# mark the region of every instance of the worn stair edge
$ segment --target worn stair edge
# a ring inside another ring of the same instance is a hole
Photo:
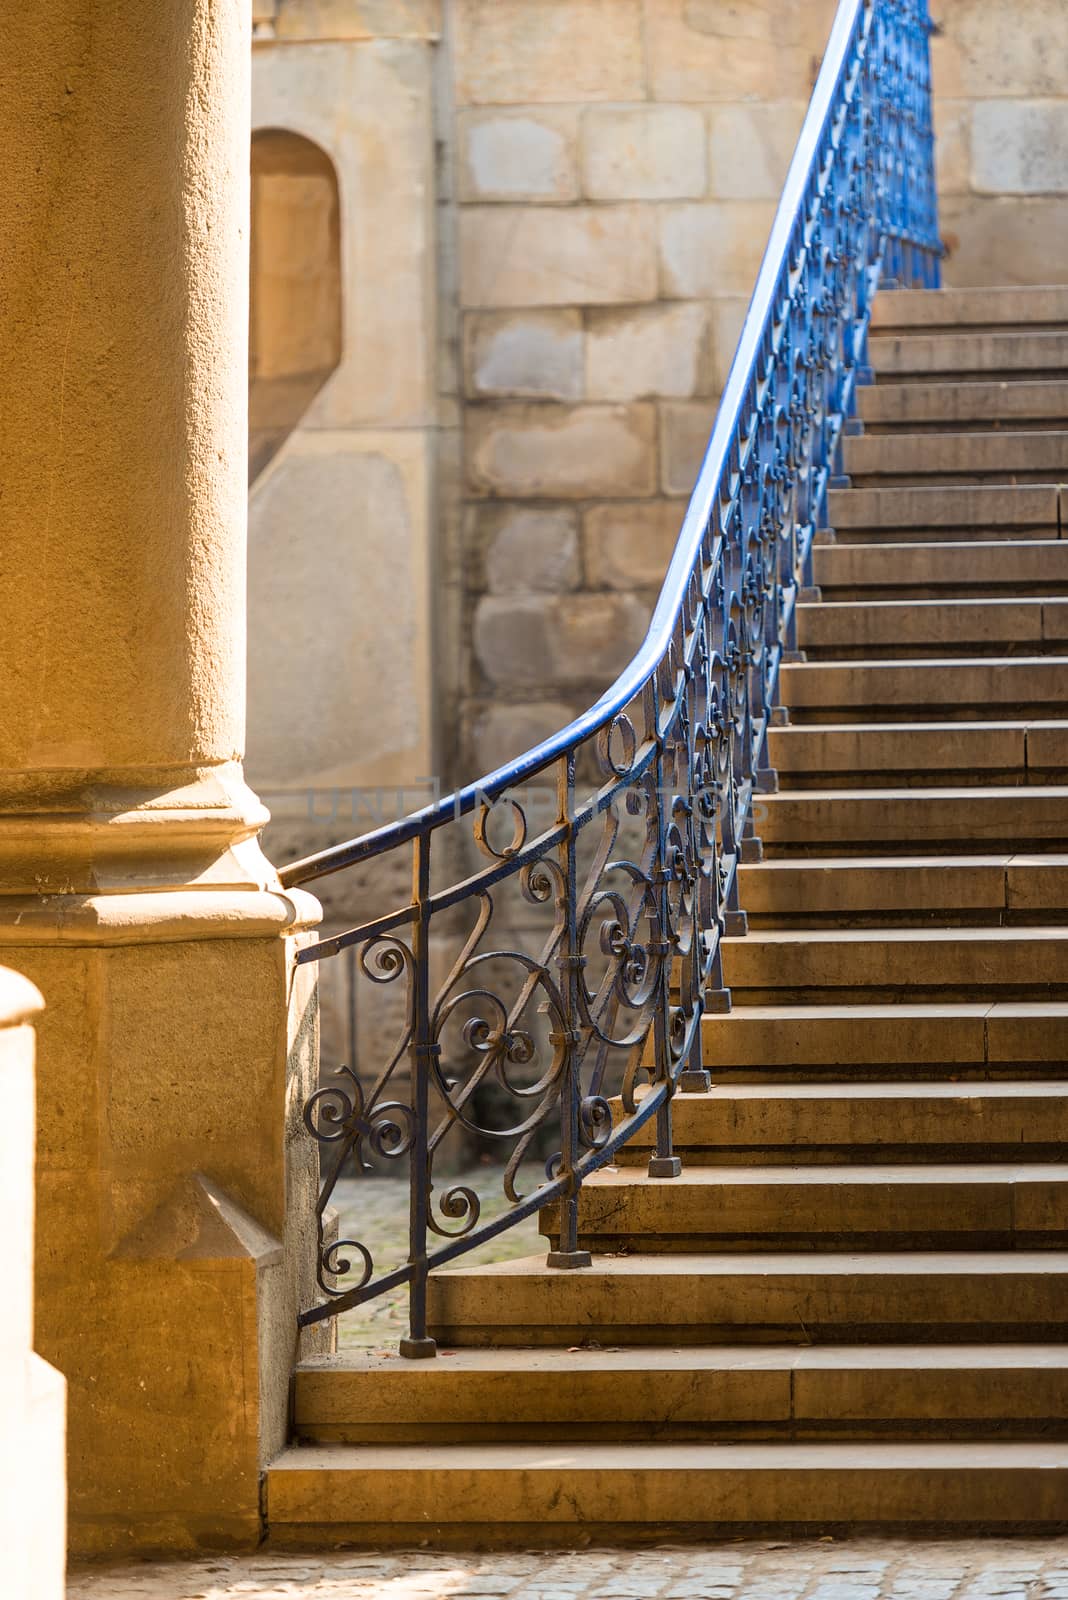
[[[1058,1443],[656,1444],[625,1446],[576,1442],[560,1445],[320,1446],[289,1448],[267,1470],[267,1520],[271,1542],[403,1542],[414,1534],[438,1544],[449,1533],[476,1544],[543,1537],[543,1530],[558,1529],[568,1541],[577,1530],[610,1530],[622,1540],[684,1536],[708,1540],[720,1529],[798,1527],[809,1531],[869,1527],[916,1530],[1060,1529],[1068,1525],[1068,1445]]]
[[[1001,1340],[1060,1341],[1068,1311],[1068,1253],[1052,1250],[712,1252],[596,1255],[590,1268],[564,1273],[547,1267],[544,1255],[433,1274],[429,1285],[430,1331],[445,1345],[731,1344],[746,1340],[774,1343],[994,1342]]]
[[[679,1437],[695,1434],[728,1438],[742,1428],[760,1428],[781,1436],[849,1429],[871,1438],[891,1427],[945,1435],[948,1429],[1017,1428],[1030,1437],[1068,1426],[1068,1347],[1063,1345],[969,1346],[888,1346],[631,1348],[615,1350],[455,1350],[433,1362],[401,1362],[355,1351],[301,1363],[294,1378],[294,1427],[302,1441],[406,1443],[448,1439],[456,1431],[456,1442],[543,1437],[532,1428],[573,1438],[576,1416],[599,1437]]]

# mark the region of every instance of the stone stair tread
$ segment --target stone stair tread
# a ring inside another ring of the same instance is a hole
[[[933,946],[946,943],[971,943],[1028,944],[1052,942],[1068,942],[1068,927],[1061,925],[1015,925],[1007,927],[970,926],[899,928],[839,928],[757,929],[742,937],[726,937],[721,943],[731,948],[765,945],[831,944],[846,945],[865,944],[912,943]]]
[[[1026,325],[1030,322],[1068,325],[1068,287],[1061,285],[1029,285],[964,288],[947,288],[926,291],[883,289],[873,302],[871,328],[873,338],[879,340],[898,328],[923,328],[935,334],[941,328],[957,328],[969,326]]]
[[[1052,1099],[1068,1095],[1068,1081],[1046,1080],[1002,1080],[966,1083],[904,1080],[898,1081],[824,1081],[818,1084],[793,1082],[779,1083],[713,1085],[711,1090],[699,1093],[678,1092],[674,1101],[676,1116],[685,1108],[713,1100],[727,1101],[748,1100],[760,1102],[783,1100],[825,1102],[829,1100],[868,1103],[882,1101],[984,1101]]]
[[[1024,380],[1012,383],[971,379],[966,381],[888,382],[862,386],[858,393],[858,411],[864,422],[879,426],[899,423],[901,428],[926,423],[953,425],[964,421],[989,422],[994,426],[1020,417],[1029,424],[1050,418],[1068,419],[1068,382],[1062,379]]]
[[[795,1025],[806,1020],[832,1020],[853,1021],[869,1019],[932,1018],[956,1021],[969,1019],[1048,1016],[1068,1020],[1068,1003],[1053,1000],[1038,1002],[999,999],[999,1001],[902,1003],[825,1004],[801,1007],[770,1005],[746,1006],[721,1018],[706,1016],[705,1021],[726,1026],[746,1020],[781,1021]],[[906,932],[910,930],[885,930]]]
[[[1068,1159],[1063,1163],[962,1162],[958,1163],[791,1165],[688,1166],[670,1183],[672,1192],[707,1188],[776,1186],[819,1187],[851,1185],[873,1186],[1000,1185],[1068,1183]],[[584,1192],[644,1189],[655,1183],[658,1194],[664,1180],[651,1180],[641,1167],[607,1167],[592,1175],[583,1185]]]
[[[817,546],[814,552],[815,581],[831,594],[842,588],[864,592],[874,588],[910,589],[943,588],[959,584],[969,589],[1012,588],[1014,596],[1021,583],[1032,583],[1043,592],[1051,580],[1053,569],[1059,569],[1061,581],[1068,581],[1068,541],[1058,538],[1054,529],[1045,537],[1011,540],[994,538],[950,541],[923,539],[904,541],[894,538],[876,543],[851,541],[846,530],[834,543]]]
[[[936,1251],[842,1251],[694,1252],[672,1255],[635,1252],[618,1255],[593,1255],[592,1265],[578,1272],[563,1273],[547,1266],[544,1252],[493,1264],[478,1264],[444,1270],[431,1279],[431,1286],[447,1285],[452,1280],[476,1278],[491,1283],[501,1278],[545,1281],[564,1293],[602,1277],[627,1280],[647,1277],[656,1279],[746,1277],[769,1278],[779,1275],[806,1275],[820,1277],[880,1276],[945,1277],[980,1275],[989,1277],[1034,1275],[1043,1276],[1068,1275],[1068,1250],[979,1250]]]
[[[801,1370],[887,1370],[950,1371],[960,1366],[990,1370],[1068,1369],[1068,1344],[1005,1344],[985,1345],[858,1345],[772,1346],[743,1344],[731,1346],[589,1348],[459,1347],[449,1352],[447,1368],[438,1362],[400,1362],[393,1353],[353,1349],[300,1360],[295,1370],[299,1388],[302,1378],[324,1385],[351,1375],[376,1375],[387,1381],[448,1383],[450,1372],[475,1374],[620,1372],[641,1374],[658,1367],[666,1371]]]

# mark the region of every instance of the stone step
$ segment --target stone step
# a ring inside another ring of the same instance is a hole
[[[995,775],[1004,775],[1007,782],[1023,784],[1049,782],[1048,775],[1068,770],[1068,721],[953,722],[806,723],[772,728],[769,732],[769,757],[785,788],[808,776],[835,775],[858,786],[866,782],[885,782],[885,773],[907,776],[908,785],[939,781],[951,774],[969,774],[959,782],[995,781]]]
[[[744,1342],[833,1343],[1061,1342],[1068,1309],[1068,1253],[1046,1250],[923,1252],[739,1252],[596,1255],[590,1268],[566,1272],[547,1267],[545,1255],[431,1274],[428,1293],[431,1332],[444,1346],[701,1345]]]
[[[672,1181],[648,1177],[644,1168],[631,1165],[603,1168],[582,1186],[579,1207],[579,1247],[595,1251],[700,1252],[731,1250],[1025,1249],[1068,1244],[1068,1164],[973,1164],[960,1161],[952,1164],[920,1163],[877,1164],[701,1165],[686,1168]],[[559,1204],[555,1203],[540,1213],[540,1232],[550,1239],[560,1232]]]
[[[976,1002],[919,1002],[803,1005],[736,1005],[729,1014],[706,1014],[702,1020],[703,1057],[716,1082],[751,1082],[763,1088],[768,1078],[821,1084],[848,1076],[854,1080],[1008,1082],[1062,1077],[1068,1056],[1068,1001],[983,1000]]]
[[[1068,786],[1037,785],[954,788],[933,787],[796,789],[759,797],[753,808],[754,820],[765,850],[776,856],[806,852],[876,854],[899,847],[935,854],[960,853],[970,845],[982,853],[1023,850],[1029,845],[1054,847],[1068,841]]]
[[[940,428],[956,430],[973,429],[1029,429],[1068,424],[1068,380],[1043,382],[885,383],[865,386],[858,390],[858,413],[868,434]]]
[[[923,329],[934,332],[1007,328],[1068,328],[1068,286],[1039,286],[982,288],[952,288],[932,291],[882,290],[874,300],[871,321],[872,339],[879,342],[893,332],[908,329]]]
[[[809,655],[823,658],[851,650],[855,656],[929,652],[933,654],[1017,653],[1040,654],[1047,648],[1068,646],[1068,597],[1020,598],[803,603],[797,607],[798,645]]]
[[[843,466],[857,489],[884,484],[911,485],[933,479],[950,486],[989,483],[1039,484],[1045,486],[1068,475],[1068,433],[1061,431],[1030,432],[1022,431],[861,435],[846,438],[843,445]]]
[[[1068,1144],[1068,1081],[1017,1081],[984,1083],[835,1081],[820,1083],[715,1084],[708,1093],[679,1093],[673,1100],[673,1146],[684,1162],[684,1173],[709,1165],[901,1162],[1061,1161]],[[653,1147],[656,1128],[651,1120],[621,1149],[616,1160],[620,1166],[644,1168]],[[613,1114],[622,1119],[622,1108],[616,1101]]]
[[[1009,707],[1034,711],[1034,720],[1056,720],[1068,699],[1068,656],[1023,656],[1004,659],[981,657],[949,657],[897,660],[842,660],[785,664],[780,673],[781,696],[793,720],[804,721],[806,712],[871,713],[877,709],[881,717],[915,720],[916,709],[931,707],[972,720],[984,720]]]
[[[565,1450],[542,1443],[398,1446],[320,1445],[286,1449],[269,1468],[266,1481],[266,1510],[272,1546],[369,1546],[418,1544],[459,1548],[484,1547],[489,1536],[502,1545],[573,1544],[577,1533],[606,1545],[626,1541],[729,1537],[740,1531],[837,1532],[855,1527],[913,1533],[1062,1531],[1068,1494],[1068,1443],[987,1441],[763,1443],[568,1443]]]
[[[1047,596],[1068,593],[1068,539],[1028,537],[1026,541],[1008,543],[995,541],[863,543],[850,532],[841,543],[816,546],[813,559],[815,582],[821,587],[824,599],[937,598],[1004,595]],[[850,491],[859,495],[873,491]]]
[[[997,855],[949,856],[856,856],[767,859],[740,867],[740,890],[751,928],[798,923],[817,925],[828,922],[861,923],[888,917],[920,925],[961,920],[994,924],[1060,920],[1068,910],[1068,854],[1026,855],[1014,852]]]
[[[877,379],[909,377],[913,378],[981,375],[989,379],[1001,376],[1008,380],[1028,376],[1048,378],[1068,374],[1068,330],[1044,330],[1023,329],[1008,331],[932,332],[883,333],[871,342],[870,357]]]
[[[844,991],[872,997],[893,993],[967,998],[976,994],[994,999],[999,992],[1036,997],[1056,994],[1068,981],[1068,928],[1036,926],[994,928],[960,927],[854,929],[764,929],[722,942],[725,977],[737,1003],[744,1003],[747,991],[758,1004],[758,996]]]
[[[294,1433],[301,1443],[436,1444],[575,1439],[576,1418],[589,1441],[836,1437],[967,1437],[995,1426],[999,1437],[1057,1436],[1068,1428],[1068,1346],[1026,1345],[769,1346],[547,1350],[484,1349],[456,1350],[443,1360],[405,1361],[371,1352],[351,1351],[307,1361],[297,1366],[294,1383]]]
[[[841,488],[830,491],[828,508],[830,521],[841,542],[856,543],[867,540],[1001,542],[1015,549],[1016,540],[1041,541],[1059,539],[1067,521],[1064,491],[1054,482],[1034,484],[922,484]],[[846,443],[850,451],[859,446],[896,450],[900,445],[938,447],[951,438],[971,446],[992,446],[1002,451],[1023,439],[1052,437],[1059,440],[1062,435],[987,435],[965,434],[957,436],[929,435],[848,439]],[[914,460],[912,449],[896,459]],[[1068,461],[1062,461],[1061,469],[1068,477]]]

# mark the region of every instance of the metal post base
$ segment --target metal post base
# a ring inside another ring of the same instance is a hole
[[[677,1156],[654,1156],[649,1159],[648,1168],[648,1174],[650,1178],[665,1179],[678,1177],[683,1169],[681,1159]]]
[[[430,1337],[417,1338],[405,1337],[399,1341],[399,1349],[401,1356],[407,1359],[424,1359],[436,1356],[437,1350],[436,1340]]]
[[[546,1265],[551,1268],[562,1270],[569,1270],[587,1268],[592,1267],[592,1257],[590,1252],[585,1250],[576,1250],[572,1251],[550,1251],[547,1256]]]
[[[724,934],[731,937],[745,937],[748,932],[748,920],[745,911],[729,910],[724,913]]]
[[[710,1072],[704,1069],[686,1069],[680,1073],[677,1082],[677,1088],[679,1092],[688,1093],[709,1093],[712,1087]]]

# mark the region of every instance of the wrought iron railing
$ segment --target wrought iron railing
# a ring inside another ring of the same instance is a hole
[[[927,0],[841,0],[702,467],[643,647],[613,686],[577,721],[487,778],[396,823],[287,867],[282,881],[294,886],[389,855],[411,869],[412,897],[401,907],[301,951],[299,961],[320,961],[355,946],[363,978],[401,996],[396,1040],[355,1076],[348,1067],[310,1099],[304,1120],[323,1147],[319,1267],[322,1300],[300,1318],[311,1324],[406,1283],[409,1291],[408,1357],[434,1353],[427,1331],[427,1275],[554,1201],[557,1229],[548,1263],[562,1269],[588,1265],[577,1231],[580,1185],[654,1118],[653,1177],[677,1174],[670,1117],[676,1089],[708,1087],[701,1046],[702,1011],[727,1006],[719,941],[746,925],[738,900],[738,863],[758,854],[753,794],[775,787],[766,752],[781,662],[795,647],[795,602],[811,578],[813,535],[826,521],[827,494],[864,367],[871,298],[880,282],[937,287],[940,255],[933,163]],[[410,1222],[406,1261],[380,1270],[365,1242],[330,1239],[322,1220],[346,1163],[369,1152],[409,1166]],[[506,1211],[485,1221],[473,1187],[434,1179],[446,1139],[463,1129],[504,1151]],[[524,1175],[536,1158],[538,1179],[527,1188]]]

